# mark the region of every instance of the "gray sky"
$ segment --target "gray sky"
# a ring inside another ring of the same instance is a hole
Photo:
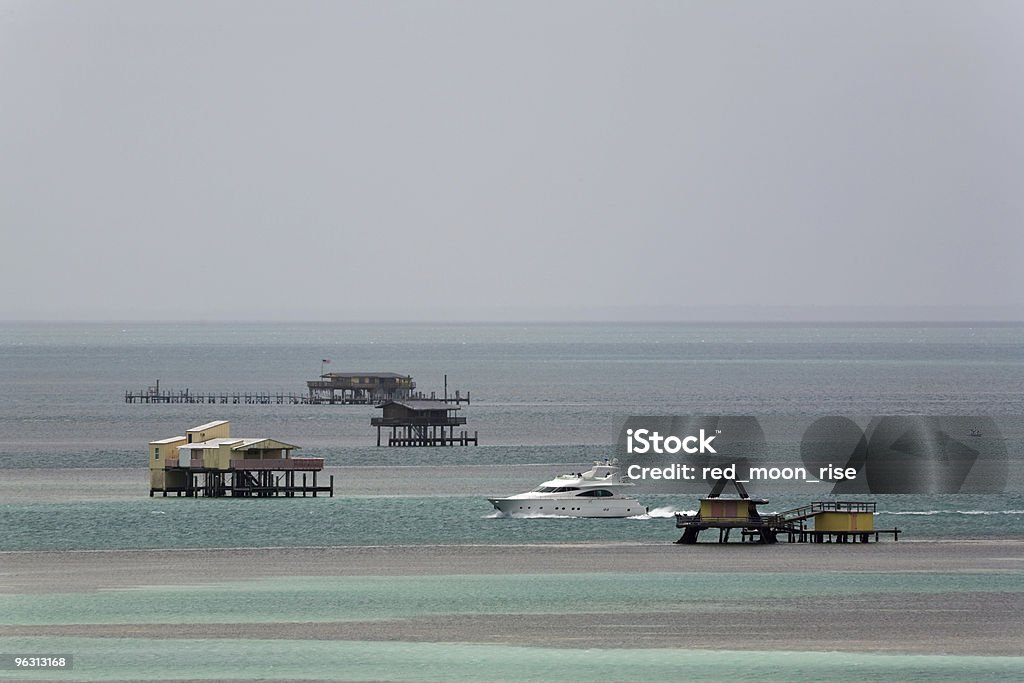
[[[927,317],[1024,318],[1024,3],[1016,2],[465,2],[53,2],[0,0],[0,319],[598,319],[760,317],[885,317],[884,307]]]

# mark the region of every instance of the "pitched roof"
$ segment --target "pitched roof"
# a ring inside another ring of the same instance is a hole
[[[249,438],[242,439],[242,443],[232,447],[232,451],[259,450],[278,450],[276,449],[286,450],[299,449],[299,446],[289,444],[272,439],[266,438]]]
[[[249,438],[228,437],[224,438],[216,438],[201,442],[183,445],[179,449],[197,450],[218,448],[222,445],[229,445],[232,451],[259,450],[274,450],[279,449],[288,450],[297,449],[301,447],[267,438]]]

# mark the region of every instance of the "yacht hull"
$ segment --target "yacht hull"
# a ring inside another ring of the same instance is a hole
[[[623,498],[596,500],[588,500],[577,498],[497,498],[487,500],[501,513],[511,516],[534,516],[615,518],[638,516],[647,513],[647,508],[635,499]]]

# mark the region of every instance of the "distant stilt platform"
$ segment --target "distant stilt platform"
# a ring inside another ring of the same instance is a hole
[[[382,445],[382,429],[391,429],[385,445],[397,447],[464,446],[478,444],[478,437],[475,431],[471,437],[466,429],[455,434],[455,427],[465,425],[467,419],[456,414],[460,407],[440,399],[389,401],[377,407],[383,411],[382,417],[371,418],[371,425],[377,427],[377,447]]]

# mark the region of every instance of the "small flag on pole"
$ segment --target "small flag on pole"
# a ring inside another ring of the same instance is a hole
[[[327,359],[322,359],[322,363],[326,364],[330,364],[331,362],[331,360]]]

